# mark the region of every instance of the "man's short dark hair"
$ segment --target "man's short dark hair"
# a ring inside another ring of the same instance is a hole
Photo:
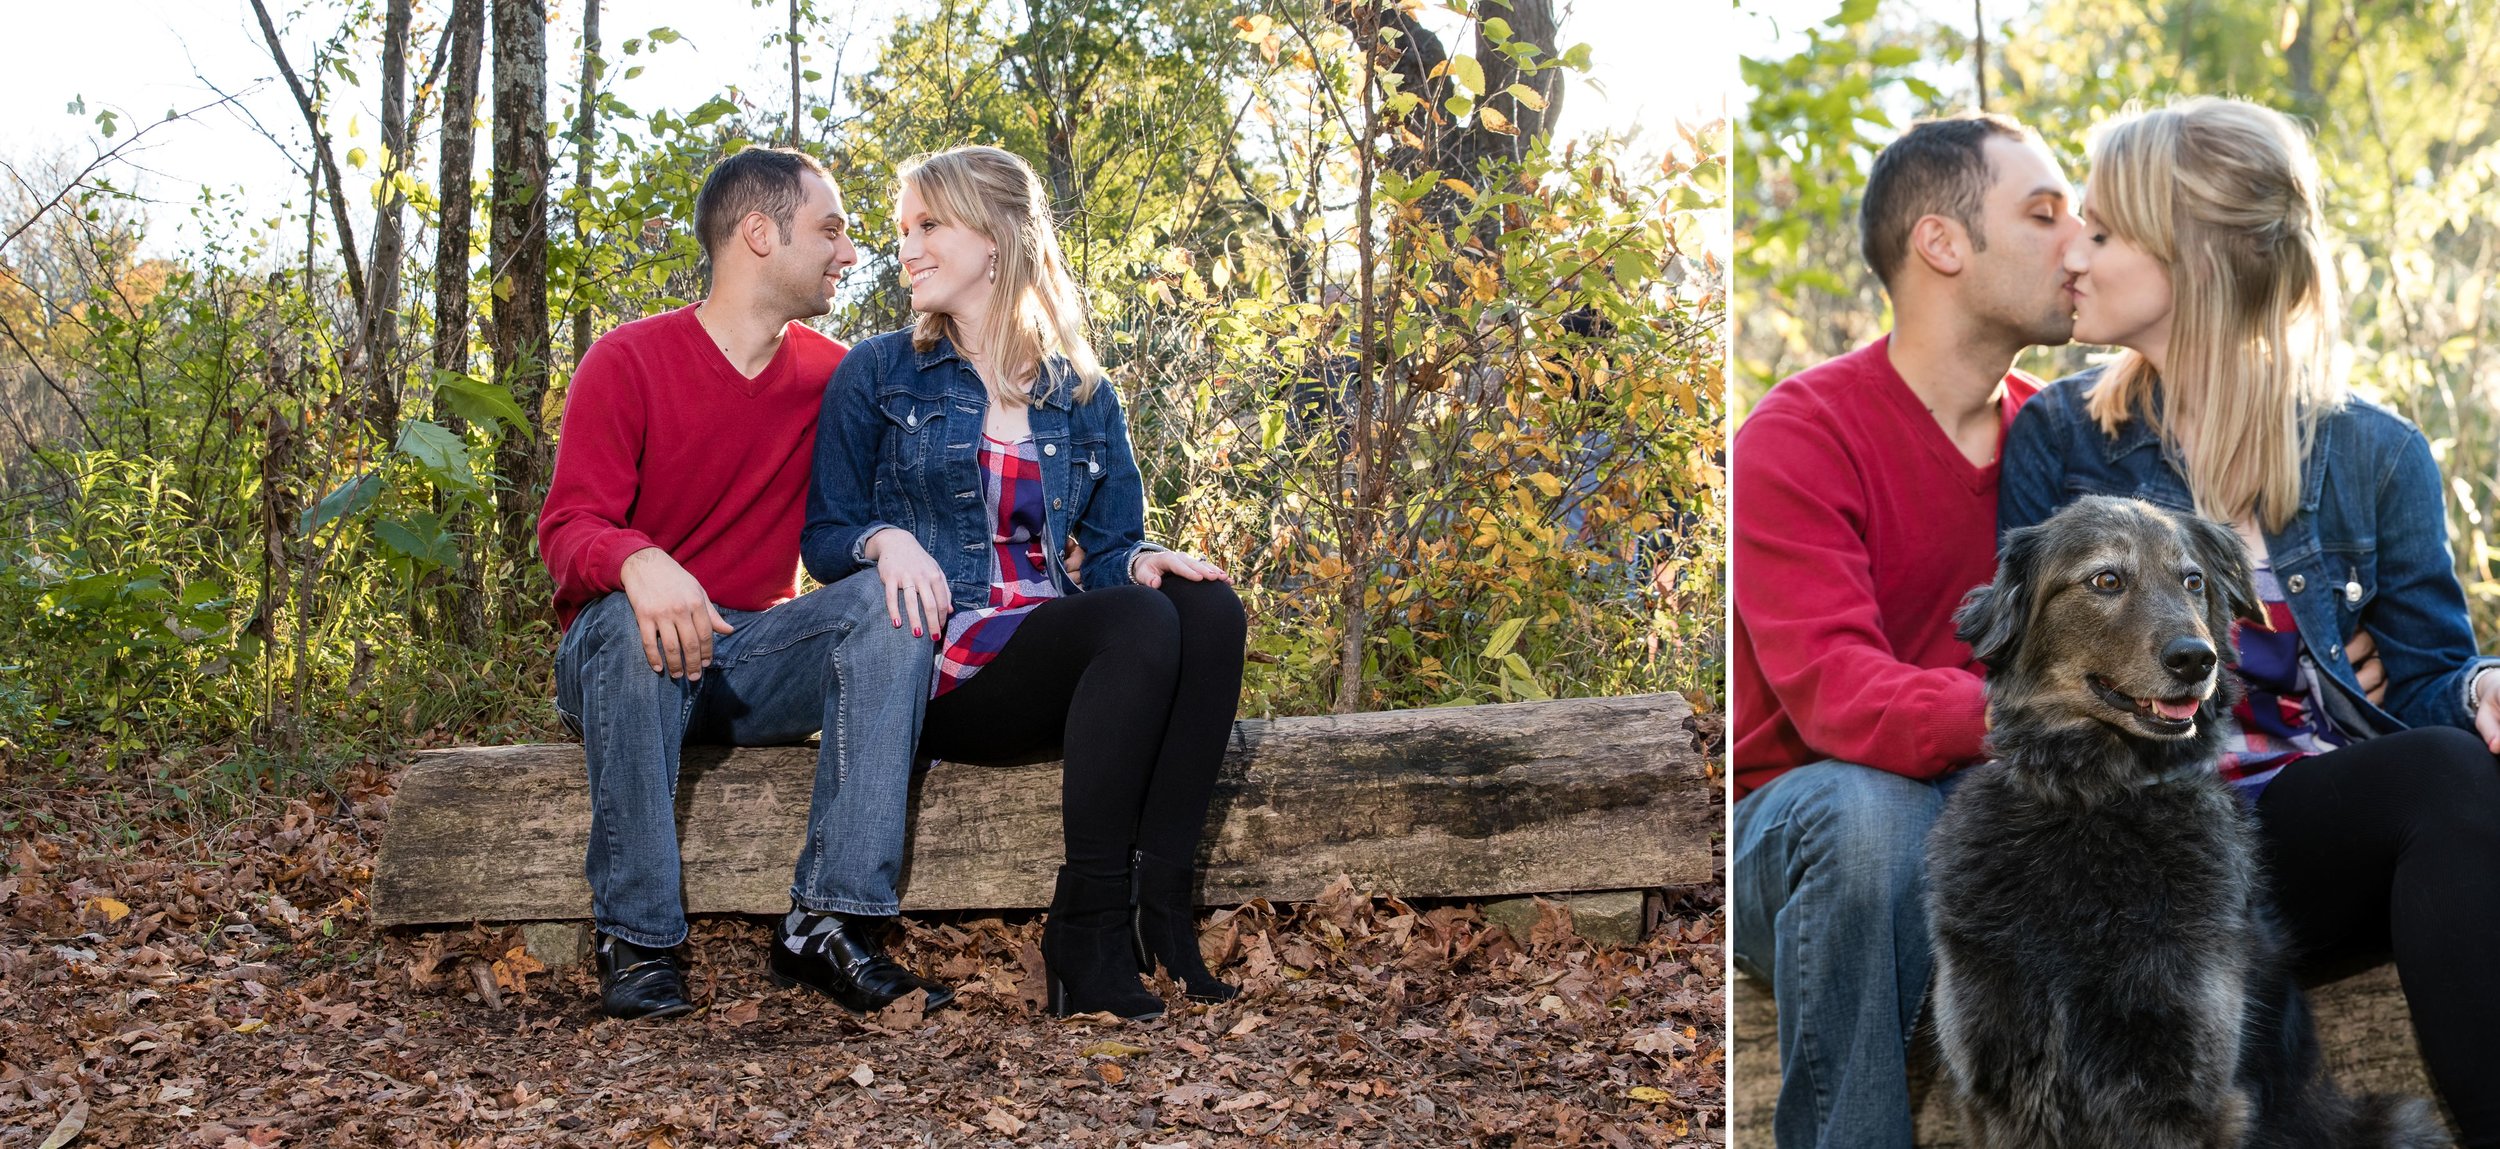
[[[740,221],[752,212],[760,212],[778,224],[782,241],[792,241],[796,209],[805,196],[803,178],[809,171],[832,182],[829,172],[812,156],[791,148],[748,148],[723,159],[710,170],[695,204],[695,231],[708,257],[733,236]]]
[[[1990,138],[2028,140],[2028,130],[2009,117],[1991,113],[1967,112],[1956,116],[1918,122],[1879,152],[1870,171],[1860,209],[1861,250],[1865,260],[1887,287],[1909,253],[1910,232],[1918,219],[1933,214],[1961,221],[1970,234],[1975,248],[1986,249],[1980,221],[1981,206],[1994,175],[1983,148]]]

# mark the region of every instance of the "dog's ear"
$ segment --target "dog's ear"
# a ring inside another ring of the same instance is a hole
[[[1974,656],[1995,671],[2010,666],[2018,653],[2021,637],[2027,626],[2036,589],[2035,568],[2046,537],[2047,523],[2017,529],[2007,534],[1993,582],[1970,590],[1954,615],[1956,637],[1972,646]]]
[[[2180,515],[2187,549],[2204,572],[2208,630],[2220,645],[2228,640],[2234,618],[2264,625],[2268,620],[2255,585],[2245,545],[2234,530],[2199,516]]]

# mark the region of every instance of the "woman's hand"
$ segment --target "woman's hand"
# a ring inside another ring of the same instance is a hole
[[[890,527],[872,534],[863,548],[864,555],[876,564],[886,596],[890,620],[895,627],[903,626],[907,614],[915,637],[942,633],[944,621],[952,611],[951,591],[944,573],[909,531]]]
[[[2346,661],[2353,669],[2356,680],[2368,701],[2375,705],[2383,704],[2387,689],[2384,664],[2378,657],[2375,640],[2366,628],[2359,628],[2345,646]]]
[[[2476,675],[2473,686],[2474,707],[2473,714],[2476,729],[2494,755],[2500,755],[2500,668],[2487,668]]]
[[[1133,560],[1131,572],[1135,583],[1158,589],[1163,577],[1167,573],[1193,581],[1219,581],[1231,583],[1231,575],[1206,560],[1177,551],[1149,551]]]

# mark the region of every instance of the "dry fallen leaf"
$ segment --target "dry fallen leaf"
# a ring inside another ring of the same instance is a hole
[[[74,1102],[50,1135],[41,1144],[38,1149],[61,1149],[77,1137],[83,1129],[89,1114],[89,1105],[83,1098]]]
[[[1120,1085],[1124,1080],[1126,1071],[1116,1062],[1102,1062],[1094,1065],[1093,1070],[1100,1080],[1109,1085]]]
[[[981,1119],[982,1125],[1008,1136],[1016,1136],[1024,1127],[1026,1123],[999,1108],[991,1108]]]
[[[1240,1037],[1245,1036],[1268,1023],[1270,1019],[1263,1015],[1254,1013],[1245,1016],[1226,1033],[1226,1037]]]
[[[1236,1112],[1267,1104],[1275,1099],[1265,1091],[1253,1090],[1218,1103],[1211,1108],[1214,1113],[1221,1114]]]
[[[88,907],[103,913],[109,922],[117,923],[131,913],[131,909],[126,903],[108,896],[100,896],[89,900]]]
[[[1652,1086],[1636,1086],[1627,1091],[1625,1096],[1633,1100],[1651,1103],[1673,1103],[1674,1097],[1666,1091]]]
[[[1103,1040],[1088,1045],[1081,1050],[1081,1055],[1087,1057],[1123,1057],[1144,1054],[1150,1051],[1148,1047],[1130,1044],[1114,1040]]]
[[[875,1080],[875,1074],[869,1065],[863,1063],[852,1071],[846,1078],[856,1085],[863,1088],[871,1086]]]

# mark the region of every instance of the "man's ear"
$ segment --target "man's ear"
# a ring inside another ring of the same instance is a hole
[[[1922,262],[1936,274],[1949,277],[1958,275],[1965,269],[1971,246],[1967,228],[1958,221],[1942,215],[1930,214],[1921,217],[1911,225],[1908,238],[1911,257]]]
[[[1995,671],[2008,667],[2017,658],[2036,594],[2036,566],[2046,535],[2047,523],[2011,531],[2004,545],[1993,582],[1970,590],[1955,613],[1956,637],[1972,646],[1974,656]]]
[[[761,211],[750,211],[739,221],[738,236],[747,249],[758,258],[769,258],[779,245],[779,226]]]

